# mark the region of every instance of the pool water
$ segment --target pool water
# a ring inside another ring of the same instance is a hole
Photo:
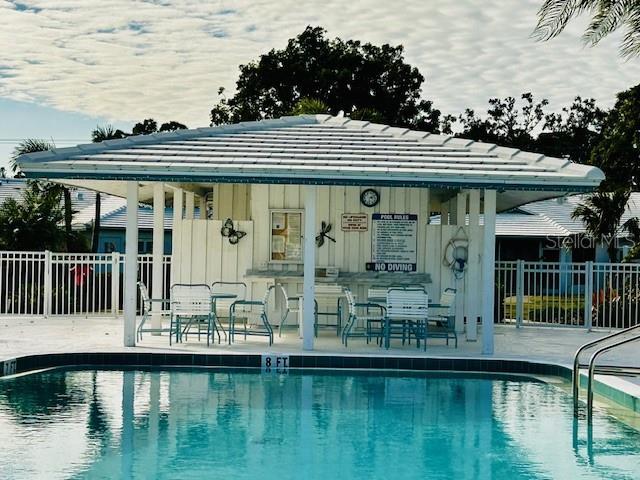
[[[546,383],[519,378],[431,374],[386,376],[381,372],[262,374],[258,371],[205,370],[131,371],[54,370],[0,381],[0,479],[106,478],[335,479],[636,479],[640,478],[640,433],[598,411],[590,440],[584,419],[575,426],[570,398],[563,390]]]

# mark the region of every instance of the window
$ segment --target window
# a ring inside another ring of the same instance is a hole
[[[271,233],[270,238],[270,261],[282,263],[302,263],[302,243],[303,221],[303,210],[288,210],[270,210]]]

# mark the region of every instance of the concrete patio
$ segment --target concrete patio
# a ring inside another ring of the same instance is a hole
[[[99,318],[53,317],[47,318],[5,317],[0,320],[0,360],[23,355],[68,352],[100,352],[139,351],[213,353],[257,353],[268,352],[304,354],[302,343],[295,329],[290,329],[279,339],[276,332],[273,346],[269,347],[264,338],[249,337],[246,342],[237,333],[234,345],[213,343],[209,348],[203,338],[199,343],[195,334],[190,335],[189,341],[169,347],[168,336],[145,335],[137,347],[122,347],[123,318]],[[390,350],[380,349],[375,343],[367,345],[364,339],[351,339],[347,349],[340,342],[333,329],[320,330],[313,354],[360,355],[364,354],[451,357],[475,357],[505,359],[524,359],[570,365],[575,351],[580,345],[608,334],[606,330],[588,332],[584,329],[570,328],[530,327],[517,328],[506,325],[495,325],[495,353],[489,356],[481,356],[481,342],[469,342],[461,338],[457,349],[451,345],[447,347],[441,339],[429,340],[426,353],[411,346],[400,346],[400,341],[393,341]],[[603,362],[640,366],[640,350],[633,344],[603,357]]]

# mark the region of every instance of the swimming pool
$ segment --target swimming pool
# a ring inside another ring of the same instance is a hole
[[[526,378],[452,374],[360,372],[292,372],[286,375],[262,374],[256,370],[54,370],[0,381],[0,478],[98,478],[349,479],[431,479],[640,478],[640,433],[605,415],[597,415],[590,443],[583,419],[575,429],[569,396],[556,386]]]

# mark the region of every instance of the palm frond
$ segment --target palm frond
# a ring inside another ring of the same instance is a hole
[[[545,0],[538,12],[538,22],[531,36],[540,41],[549,40],[559,35],[563,31],[570,20],[588,11],[592,16],[583,36],[583,40],[593,47],[609,34],[624,26],[626,30],[620,49],[620,53],[623,58],[630,58],[640,55],[640,1],[636,0]]]
[[[22,155],[32,153],[55,149],[55,144],[46,140],[31,138],[22,141],[13,149],[10,160],[12,172],[17,173],[18,171],[17,158]]]
[[[604,37],[618,28],[624,20],[633,4],[633,0],[600,0],[595,7],[596,12],[586,30],[583,36],[584,41],[592,45],[596,44]]]
[[[570,19],[578,13],[579,7],[585,0],[545,0],[538,13],[538,22],[532,35],[539,40],[548,40],[555,37],[561,33]]]
[[[635,2],[635,6],[632,11],[629,12],[628,19],[626,23],[627,26],[621,46],[620,51],[621,56],[627,60],[633,57],[636,57],[640,55],[640,2]]]

